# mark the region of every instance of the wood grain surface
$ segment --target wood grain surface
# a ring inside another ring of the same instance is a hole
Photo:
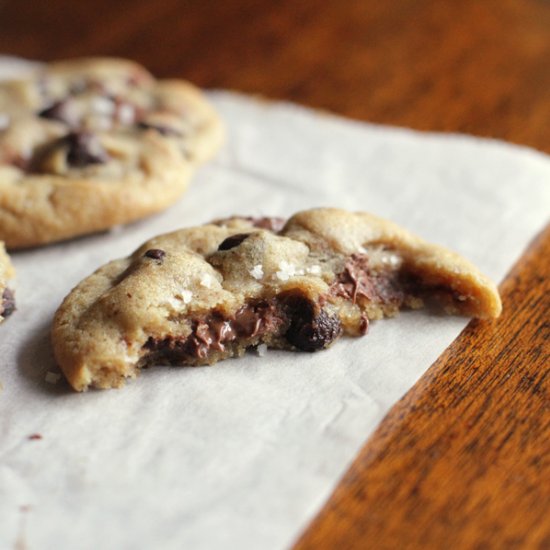
[[[373,0],[226,0],[122,0],[68,1],[0,0],[0,52],[46,60],[87,55],[117,55],[137,59],[159,76],[184,76],[205,87],[222,87],[291,100],[363,120],[435,131],[458,131],[508,140],[550,152],[550,1],[542,0],[396,0],[387,3]],[[400,403],[396,405],[366,445],[323,510],[297,543],[299,550],[333,548],[550,548],[550,391],[548,331],[550,227],[536,241],[502,284],[504,315],[497,323],[473,322]]]

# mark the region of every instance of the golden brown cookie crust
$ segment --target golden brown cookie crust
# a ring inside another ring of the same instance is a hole
[[[496,286],[468,261],[445,248],[428,243],[392,223],[365,213],[352,213],[335,209],[317,209],[297,213],[279,231],[280,223],[250,218],[234,218],[158,236],[143,244],[129,257],[109,263],[81,282],[64,301],[55,316],[52,334],[55,357],[72,386],[79,391],[92,387],[119,387],[126,378],[137,376],[140,367],[156,363],[207,365],[263,343],[271,347],[312,351],[325,348],[342,334],[364,335],[370,320],[395,315],[401,307],[421,307],[426,299],[436,299],[445,311],[485,318],[497,317],[502,309]]]
[[[139,219],[166,208],[184,192],[195,168],[214,154],[221,144],[223,133],[220,120],[199,90],[185,81],[171,80],[157,81],[143,68],[132,62],[118,59],[90,58],[48,64],[27,79],[0,83],[0,236],[9,248],[33,246],[105,229]]]

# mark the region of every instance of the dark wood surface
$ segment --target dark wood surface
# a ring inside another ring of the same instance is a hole
[[[158,0],[33,1],[0,0],[0,52],[45,60],[86,55],[118,55],[139,60],[159,76],[184,76],[202,86],[230,88],[295,101],[359,119],[427,130],[457,131],[504,139],[550,152],[550,2],[543,0],[397,0],[391,2],[331,0],[270,1]],[[365,446],[320,515],[303,534],[296,548],[550,548],[550,389],[548,332],[550,231],[545,230],[502,284],[504,315],[497,323],[472,322],[459,338],[391,412]]]

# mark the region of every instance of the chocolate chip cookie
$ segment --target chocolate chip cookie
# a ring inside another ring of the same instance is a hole
[[[12,264],[5,250],[4,244],[0,242],[0,324],[15,311],[15,299],[13,290],[9,288],[8,284],[15,274]]]
[[[133,62],[116,59],[80,59],[49,64],[25,80],[0,82],[0,236],[9,248],[33,246],[105,229],[141,218],[163,209],[171,204],[183,193],[196,166],[211,157],[221,143],[222,127],[218,117],[199,91],[189,83],[178,80],[156,80],[143,68]]]
[[[334,209],[317,209],[297,213],[285,223],[280,219],[237,217],[156,237],[142,245],[130,257],[110,262],[80,283],[64,301],[54,317],[53,344],[56,359],[74,389],[118,387],[147,365],[204,365],[244,353],[246,349],[257,346],[314,352],[326,348],[342,335],[360,336],[366,333],[371,320],[394,315],[402,308],[419,308],[433,302],[447,312],[485,318],[497,317],[502,309],[497,287],[474,266],[450,250],[425,242],[392,223],[366,213],[352,213]]]

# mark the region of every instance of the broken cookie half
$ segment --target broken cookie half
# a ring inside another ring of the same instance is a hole
[[[5,250],[4,243],[0,242],[0,324],[15,311],[15,300],[14,291],[9,286],[10,279],[14,278],[15,272],[9,257]]]
[[[312,352],[329,347],[340,335],[364,336],[370,320],[394,315],[402,308],[419,308],[433,302],[447,312],[483,318],[498,317],[502,307],[496,286],[469,262],[449,250],[424,241],[392,223],[366,213],[352,213],[335,209],[316,209],[298,213],[289,219],[236,217],[163,235],[148,241],[129,257],[109,263],[81,282],[64,301],[54,317],[53,346],[58,363],[75,390],[117,387],[149,365],[204,365],[244,353],[246,349],[261,345],[277,348]]]

